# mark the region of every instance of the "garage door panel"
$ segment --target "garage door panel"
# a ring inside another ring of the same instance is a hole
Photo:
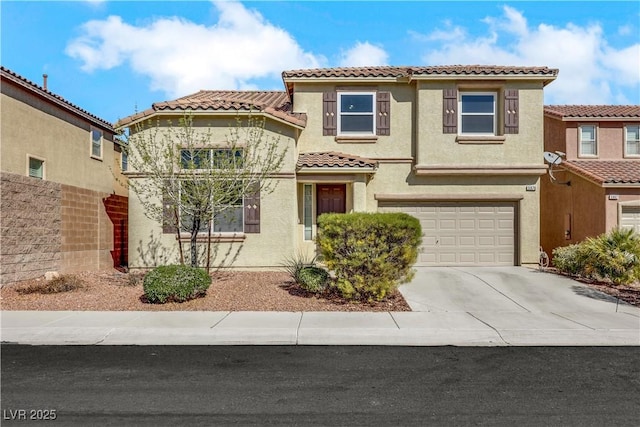
[[[508,202],[430,202],[399,205],[390,202],[386,204],[381,203],[380,211],[388,212],[390,208],[400,207],[400,211],[408,213],[419,219],[423,229],[423,241],[419,258],[416,265],[420,266],[437,265],[513,265],[515,261],[516,242],[515,233],[515,204]]]

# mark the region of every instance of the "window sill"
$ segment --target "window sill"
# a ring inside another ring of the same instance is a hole
[[[461,135],[456,136],[456,142],[460,144],[503,144],[507,138],[503,135],[497,136],[483,136]]]
[[[244,233],[213,233],[211,236],[211,241],[214,243],[222,243],[243,242],[247,236]],[[206,243],[208,240],[208,235],[205,233],[200,233],[196,238],[196,243]],[[190,242],[191,238],[190,234],[185,233],[181,233],[180,238],[181,242]]]
[[[339,143],[376,143],[378,139],[377,135],[363,136],[352,136],[340,135],[335,137],[335,141]]]
[[[103,161],[103,158],[101,157],[96,156],[92,155],[90,155],[90,158],[101,162]]]

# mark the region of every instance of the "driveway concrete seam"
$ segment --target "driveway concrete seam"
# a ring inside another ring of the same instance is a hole
[[[387,312],[392,319],[397,328],[397,329],[401,329],[396,320],[391,312]]]
[[[572,319],[561,315],[557,313],[551,312],[550,314],[554,315],[561,318],[585,327],[592,330],[597,330],[596,328],[592,328],[591,326],[581,323]]]
[[[232,313],[230,311],[226,313],[226,315],[219,320],[217,320],[219,321],[215,323],[208,329],[212,329],[214,328],[218,325]]]
[[[47,326],[65,319],[67,319],[76,315],[78,313],[74,311],[70,312],[69,313],[69,314],[61,318],[58,318],[54,320],[52,320],[41,325],[39,326],[43,327],[47,327]]]
[[[467,315],[468,314],[477,320],[486,325],[496,332],[502,341],[507,345],[513,345],[505,339],[497,328],[479,318],[472,313],[467,311]]]
[[[502,292],[497,289],[489,283],[483,279],[476,275],[467,271],[457,268],[451,268],[453,269],[472,276],[484,283],[489,287],[515,304],[528,312],[532,312],[529,309],[523,306]]]

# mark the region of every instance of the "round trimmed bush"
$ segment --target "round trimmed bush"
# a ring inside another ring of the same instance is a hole
[[[182,265],[170,265],[157,267],[145,275],[143,283],[144,294],[147,300],[152,303],[181,302],[204,296],[211,283],[211,278],[205,270],[198,268]]]
[[[324,291],[328,285],[329,275],[327,271],[319,267],[313,266],[306,266],[299,270],[298,277],[299,283],[301,287],[310,292],[318,293]]]

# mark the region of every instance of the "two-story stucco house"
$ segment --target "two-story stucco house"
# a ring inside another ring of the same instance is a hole
[[[551,105],[544,107],[545,135],[545,150],[552,153],[560,153],[560,163],[552,167],[552,176],[544,176],[541,183],[541,244],[549,254],[554,248],[580,242],[586,238],[604,233],[616,227],[628,227],[640,231],[640,106],[608,105]]]
[[[557,77],[557,70],[541,67],[467,66],[402,67],[390,66],[283,71],[284,92],[203,91],[172,101],[154,104],[150,109],[122,120],[116,126],[130,128],[146,118],[176,119],[187,110],[203,123],[211,124],[222,142],[226,126],[235,115],[247,115],[251,109],[267,119],[267,134],[277,136],[287,152],[286,166],[271,179],[279,181],[275,192],[244,202],[243,218],[234,229],[213,231],[222,246],[218,253],[227,253],[233,244],[240,249],[234,259],[234,268],[275,267],[299,251],[315,252],[316,217],[326,212],[350,212],[403,211],[420,218],[424,232],[423,247],[417,265],[517,265],[538,263],[540,206],[539,182],[548,169],[543,160],[543,89]],[[145,267],[176,258],[169,249],[159,261],[156,249],[175,247],[175,235],[146,219],[135,197],[130,196],[130,266]]]
[[[37,277],[51,270],[62,273],[81,270],[109,268],[127,264],[127,189],[122,185],[121,168],[122,161],[120,146],[114,142],[115,131],[110,123],[72,104],[60,96],[48,90],[46,76],[42,87],[6,68],[0,68],[1,87],[1,231],[1,283],[5,284]]]

